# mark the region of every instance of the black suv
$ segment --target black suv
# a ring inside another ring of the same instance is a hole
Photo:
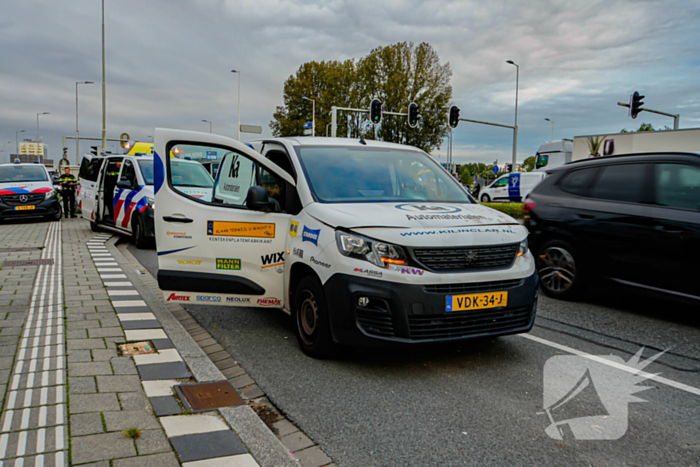
[[[580,295],[585,285],[596,279],[603,279],[681,298],[700,305],[700,155],[685,153],[661,153],[612,156],[578,161],[548,170],[548,175],[525,200],[526,224],[529,230],[529,244],[536,258],[538,271],[545,294],[556,298],[569,299]]]

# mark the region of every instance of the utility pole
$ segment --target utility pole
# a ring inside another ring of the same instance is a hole
[[[102,0],[102,153],[104,153],[106,148],[106,88],[105,47],[105,0]]]
[[[519,65],[511,60],[507,60],[506,63],[516,66],[516,85],[515,108],[515,120],[513,128],[514,129],[513,140],[513,152],[512,159],[511,172],[515,171],[516,162],[517,154],[517,148],[518,126],[517,122],[518,112],[518,99],[519,77]]]
[[[83,82],[76,82],[76,164],[80,164],[79,145],[79,127],[78,108],[79,110],[78,101],[78,84],[95,84],[90,81],[85,81]],[[65,142],[64,145],[65,148]]]

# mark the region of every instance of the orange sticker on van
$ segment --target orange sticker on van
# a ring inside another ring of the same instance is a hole
[[[272,223],[233,222],[231,221],[208,221],[207,226],[207,235],[212,236],[244,237],[257,238],[275,238],[275,229],[276,225]]]

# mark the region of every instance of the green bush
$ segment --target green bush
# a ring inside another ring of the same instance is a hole
[[[523,210],[523,203],[481,203],[481,204],[505,213],[515,218],[521,219],[524,217]]]

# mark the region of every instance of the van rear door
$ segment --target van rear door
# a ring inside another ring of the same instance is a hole
[[[79,171],[78,178],[79,183],[76,196],[78,207],[81,212],[81,217],[85,219],[94,220],[94,212],[96,193],[96,184],[100,168],[104,158],[91,155],[85,155],[82,160]]]

